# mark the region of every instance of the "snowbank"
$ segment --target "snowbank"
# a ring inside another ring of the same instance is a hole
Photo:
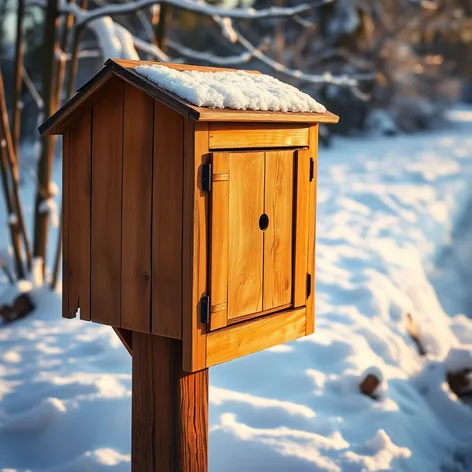
[[[428,278],[436,253],[447,242],[471,192],[472,156],[472,120],[461,129],[422,136],[369,140],[337,140],[332,151],[321,150],[317,225],[317,332],[313,336],[211,369],[210,381],[210,471],[328,471],[395,470],[416,472],[471,470],[472,409],[457,399],[446,384],[446,370],[469,366],[472,343],[472,321],[463,316],[445,313]],[[36,315],[0,329],[0,468],[37,472],[129,471],[130,432],[130,358],[110,328],[60,318],[60,296],[39,288],[33,294],[39,308]],[[359,381],[369,373],[380,377],[382,388],[376,400],[359,393]],[[408,314],[417,324],[421,340],[428,354],[422,358],[408,333]]]
[[[262,74],[253,74],[243,71],[202,72],[193,70],[179,71],[165,66],[153,65],[145,65],[136,67],[137,72],[161,87],[198,106],[223,109],[276,111],[289,112],[311,112],[322,113],[327,109],[307,94],[290,85],[270,76]]]

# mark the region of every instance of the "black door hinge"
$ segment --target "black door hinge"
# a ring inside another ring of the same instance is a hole
[[[212,174],[211,165],[212,164],[208,163],[207,164],[203,164],[202,169],[202,190],[206,192],[210,192],[211,190],[211,180]]]
[[[210,323],[210,298],[208,295],[204,295],[201,299],[200,304],[200,309],[201,323],[206,324]]]
[[[314,160],[312,156],[310,159],[310,177],[309,181],[312,182],[314,178],[315,169],[314,164]]]
[[[307,282],[306,290],[307,288],[307,294],[306,298],[308,299],[310,297],[312,290],[312,276],[311,274],[307,274],[307,279],[306,284]]]

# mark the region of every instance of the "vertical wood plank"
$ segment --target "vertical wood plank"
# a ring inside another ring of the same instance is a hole
[[[153,203],[152,255],[152,333],[159,335],[180,339],[182,335],[181,325],[182,321],[182,210],[183,156],[183,132],[184,118],[180,115],[159,102],[155,101],[154,112],[154,134]]]
[[[70,143],[70,131],[68,128],[64,134],[62,140],[62,220],[61,218],[62,226],[62,316],[65,318],[75,318],[75,312],[73,313],[69,311],[69,271],[70,267],[69,250],[69,203],[70,189],[69,187],[70,177],[69,173],[70,165],[69,161],[70,157],[69,147]]]
[[[134,332],[133,338],[132,445],[132,472],[151,472],[158,471],[181,472],[207,472],[208,468],[208,369],[193,373],[182,372],[182,343],[178,340]]]
[[[263,310],[269,310],[273,308],[291,303],[292,297],[292,256],[293,214],[294,205],[293,196],[294,151],[276,151],[265,153],[265,212],[269,218],[269,225],[264,234],[264,275],[263,298]]]
[[[121,244],[122,188],[123,100],[123,83],[118,81],[111,84],[105,97],[93,107],[92,170],[92,245],[91,250],[92,282],[91,287],[92,317],[93,321],[113,326],[120,327],[121,323]]]
[[[311,276],[311,283],[310,294],[306,302],[307,307],[306,324],[306,335],[312,334],[315,330],[315,280],[316,276],[315,265],[315,251],[316,229],[317,184],[318,149],[318,125],[311,125],[309,133],[310,146],[309,147],[310,155],[314,160],[314,179],[310,182],[309,195],[308,245],[307,262],[307,271]]]
[[[69,186],[69,216],[68,221],[69,243],[68,247],[69,263],[69,271],[68,275],[69,285],[69,297],[68,310],[71,317],[80,309],[80,319],[85,320],[90,320],[91,305],[90,288],[90,263],[91,259],[90,242],[90,223],[91,217],[90,213],[91,195],[91,112],[84,114],[70,129],[70,147],[69,170],[70,177]]]
[[[200,299],[208,291],[207,280],[207,250],[209,222],[208,209],[208,197],[201,187],[202,165],[208,163],[209,159],[208,146],[208,123],[195,122],[185,119],[184,124],[184,152],[183,227],[183,256],[182,265],[183,269],[182,322],[183,357],[183,369],[191,373],[206,367],[206,326],[201,322],[200,313]]]
[[[152,175],[153,119],[153,100],[130,84],[124,84],[123,93],[123,161],[122,233],[121,254],[121,291],[114,296],[121,296],[121,326],[126,329],[149,333],[151,326],[151,242],[152,200]]]
[[[259,226],[259,220],[264,211],[264,152],[251,152],[249,153],[236,153],[230,155],[230,173],[231,177],[229,203],[229,264],[230,270],[228,276],[228,319],[262,311],[263,263],[263,233]]]
[[[136,332],[132,332],[132,339],[133,350],[132,363],[132,436],[131,455],[132,459],[131,464],[132,472],[146,472],[156,470],[154,459],[154,435],[155,407],[156,405],[154,387],[154,373],[152,341],[152,336]]]
[[[296,153],[296,171],[297,175],[296,182],[296,217],[294,226],[295,230],[294,259],[293,292],[293,301],[294,307],[305,306],[306,302],[307,286],[306,288],[307,266],[308,238],[308,213],[309,191],[309,168],[310,150],[298,150]]]
[[[227,326],[228,308],[228,280],[229,216],[229,159],[229,153],[214,153],[212,157],[212,176],[211,205],[211,239],[210,243],[211,251],[210,257],[211,261],[210,273],[211,285],[210,291],[211,301],[211,314],[210,329],[213,330]]]

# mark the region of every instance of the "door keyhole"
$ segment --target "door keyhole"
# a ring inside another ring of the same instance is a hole
[[[268,228],[269,224],[269,218],[267,214],[263,213],[260,218],[259,221],[259,226],[262,231],[264,231]]]

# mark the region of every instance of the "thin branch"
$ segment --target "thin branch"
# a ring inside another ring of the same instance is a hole
[[[81,36],[84,28],[76,24],[74,28],[72,39],[71,54],[71,58],[67,72],[67,78],[68,80],[66,92],[66,99],[70,99],[74,93],[75,87],[75,82],[78,70],[79,62],[78,51],[79,53],[79,44]],[[81,4],[80,6],[82,10],[86,9],[88,4],[88,0],[81,0]],[[75,4],[70,4],[75,6]]]
[[[60,13],[67,14],[71,13],[75,15],[78,25],[83,25],[100,17],[118,15],[122,15],[146,8],[156,4],[164,5],[169,5],[177,9],[180,9],[208,16],[217,16],[235,19],[253,20],[258,19],[292,17],[300,15],[310,10],[332,2],[335,0],[313,0],[294,7],[271,7],[264,9],[256,10],[252,8],[236,8],[232,9],[216,7],[205,3],[198,2],[191,0],[137,0],[137,1],[124,4],[114,4],[85,11],[73,4],[64,6]],[[37,0],[29,4],[44,4]]]
[[[44,107],[44,103],[32,80],[24,66],[23,66],[22,70],[22,74],[23,80],[30,93],[34,100],[38,109],[38,110],[42,111],[43,107]]]
[[[252,53],[254,57],[264,63],[272,69],[289,77],[302,81],[315,84],[330,84],[340,86],[345,86],[354,88],[358,87],[360,81],[370,81],[375,79],[375,74],[363,74],[335,76],[329,73],[321,74],[308,74],[300,70],[294,70],[289,68],[277,61],[271,58],[258,49],[246,38],[231,24],[231,31],[237,35],[237,42],[247,50]],[[223,28],[228,28],[228,22],[213,16],[213,20]],[[362,94],[360,90],[357,91]],[[366,94],[365,98],[368,98]]]
[[[240,54],[232,56],[218,56],[208,52],[197,51],[179,44],[174,41],[169,39],[167,42],[169,47],[185,57],[195,59],[199,61],[207,62],[213,64],[226,65],[233,65],[247,63],[255,56],[255,51],[261,50],[258,48],[253,51],[245,51]]]
[[[11,223],[11,225],[17,228],[22,237],[27,258],[28,269],[31,270],[32,260],[31,251],[27,234],[19,191],[19,176],[18,165],[13,146],[9,124],[4,91],[3,79],[0,74],[0,125],[2,162],[3,161],[2,167],[5,167],[5,173],[7,181],[11,184],[11,189],[6,188],[6,193],[11,191],[10,202],[10,214],[15,215],[17,221]],[[18,257],[21,262],[21,253],[19,249]],[[18,274],[21,278],[22,268]],[[7,170],[9,173],[9,178],[6,174]]]

